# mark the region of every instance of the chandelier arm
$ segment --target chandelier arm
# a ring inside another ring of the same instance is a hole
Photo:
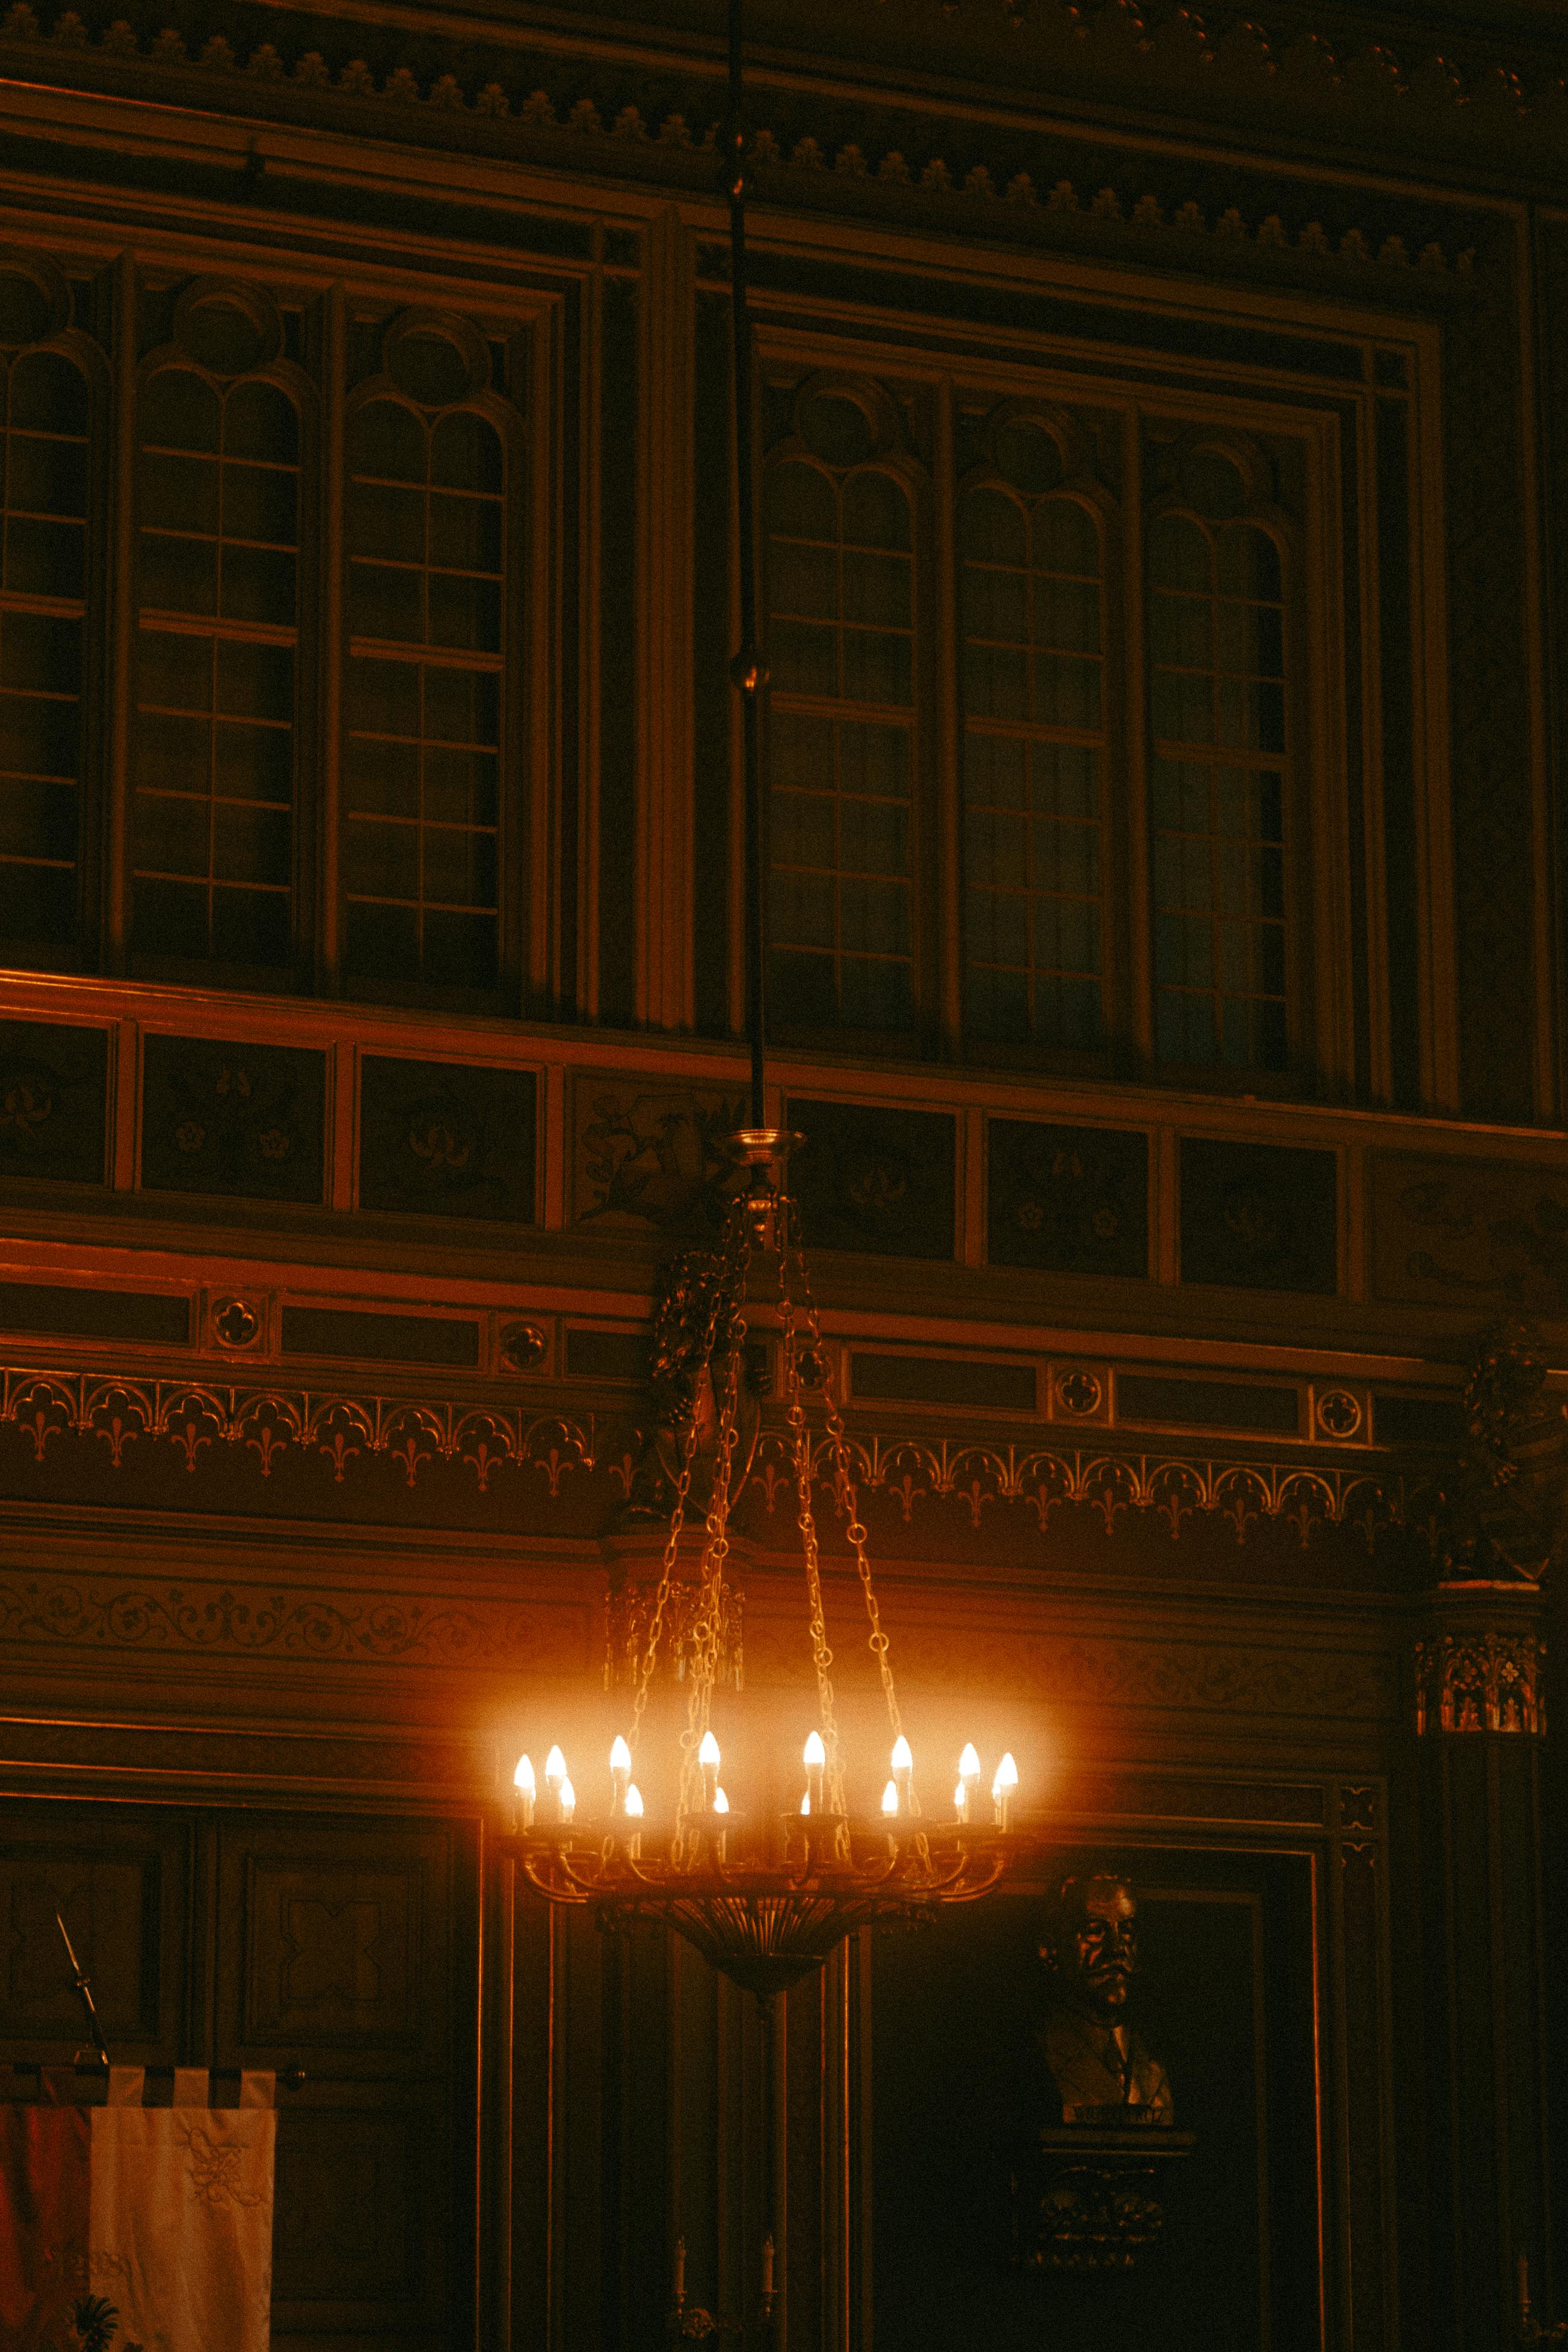
[[[552,1874],[542,1867],[538,1857],[524,1853],[520,1858],[524,1875],[530,1885],[550,1900],[560,1903],[580,1904],[589,1900],[587,1893],[577,1891],[577,1885],[569,1874],[563,1877],[558,1870]]]

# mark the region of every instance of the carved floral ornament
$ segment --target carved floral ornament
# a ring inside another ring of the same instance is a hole
[[[1176,91],[1185,82],[1251,106],[1261,95],[1310,111],[1335,105],[1444,138],[1516,136],[1522,128],[1550,147],[1568,118],[1568,89],[1558,80],[1526,94],[1515,75],[1499,67],[1466,81],[1445,58],[1434,58],[1407,69],[1384,47],[1336,50],[1316,34],[1275,47],[1258,25],[1243,20],[1215,39],[1195,13],[1182,8],[1153,28],[1124,0],[1081,9],[1058,0],[970,0],[972,13],[1001,16],[1076,76],[1142,74],[1154,90]],[[69,79],[68,60],[89,51],[115,64],[250,84],[258,113],[266,113],[268,87],[284,84],[375,106],[382,115],[429,109],[437,117],[467,114],[526,133],[663,150],[668,157],[714,147],[717,126],[674,109],[646,118],[626,87],[626,102],[526,87],[519,73],[539,69],[509,48],[477,63],[467,50],[462,80],[451,71],[420,74],[400,62],[379,79],[362,57],[340,61],[287,38],[235,46],[233,15],[192,54],[184,33],[170,25],[149,37],[121,17],[101,29],[74,9],[40,14],[27,0],[16,0],[0,23],[0,40],[54,51],[58,79]],[[1009,163],[961,160],[777,134],[764,125],[754,136],[755,164],[788,175],[831,173],[846,190],[859,181],[974,209],[1002,204],[1147,232],[1163,230],[1360,265],[1468,271],[1469,253],[1452,258],[1434,241],[1412,255],[1398,235],[1370,238],[1353,226],[1331,239],[1317,220],[1289,226],[1277,213],[1250,222],[1235,206],[1209,216],[1194,200],[1169,209],[1152,194],[1057,182],[1047,189]]]
[[[135,1444],[166,1445],[189,1475],[210,1465],[220,1447],[250,1456],[263,1479],[292,1449],[327,1461],[339,1485],[382,1458],[396,1465],[409,1488],[435,1464],[463,1465],[484,1493],[499,1471],[542,1474],[553,1498],[567,1481],[600,1474],[628,1500],[650,1434],[626,1415],[570,1417],[512,1405],[388,1397],[261,1385],[242,1388],[191,1380],[11,1369],[0,1371],[0,1431],[14,1427],[41,1466],[57,1445],[93,1442],[117,1471]],[[857,1484],[895,1506],[906,1525],[925,1500],[962,1501],[977,1530],[994,1506],[1021,1505],[1034,1513],[1043,1535],[1059,1506],[1089,1506],[1110,1538],[1124,1513],[1152,1514],[1173,1540],[1192,1517],[1214,1515],[1228,1521],[1238,1542],[1267,1523],[1290,1528],[1305,1550],[1321,1529],[1353,1528],[1371,1551],[1383,1533],[1424,1530],[1438,1510],[1440,1496],[1393,1475],[1297,1464],[1212,1460],[1169,1454],[879,1435],[858,1429],[848,1436]],[[784,1433],[764,1428],[756,1444],[748,1488],[766,1516],[794,1521],[794,1478]],[[814,1448],[814,1477],[826,1488],[836,1483],[829,1446]]]
[[[1416,1644],[1416,1733],[1422,1737],[1434,1730],[1455,1735],[1490,1733],[1537,1737],[1545,1735],[1544,1642],[1531,1631],[1488,1631],[1464,1633],[1444,1633]]]

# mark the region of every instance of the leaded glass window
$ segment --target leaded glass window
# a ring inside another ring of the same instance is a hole
[[[996,477],[972,483],[960,500],[963,927],[966,1027],[976,1041],[1074,1049],[1098,1048],[1103,1033],[1104,866],[1102,807],[1105,718],[1102,535],[1098,513],[1079,497],[1061,490],[1058,445],[1045,431],[1016,421],[996,436]]]
[[[0,575],[0,938],[7,961],[58,964],[70,952],[78,929],[78,865],[81,842],[82,718],[89,401],[88,383],[73,359],[58,349],[26,349],[49,331],[49,306],[43,289],[22,273],[0,274],[0,398],[3,413]]]
[[[432,415],[423,406],[461,391],[466,381],[456,349],[435,333],[409,339],[401,349],[401,377],[413,397],[373,397],[351,415],[348,436],[348,667],[344,751],[342,863],[346,907],[345,965],[352,977],[381,987],[416,981],[447,991],[492,991],[500,974],[500,882],[506,470],[502,438],[493,421],[468,406]]]
[[[910,500],[903,480],[875,458],[871,420],[853,397],[819,392],[803,403],[800,436],[770,468],[766,485],[768,639],[771,676],[768,911],[769,974],[774,1021],[788,1028],[907,1029],[913,1020],[914,560]]]
[[[1286,598],[1280,545],[1274,530],[1248,518],[1240,472],[1219,452],[1201,452],[1184,469],[1191,505],[1161,512],[1150,524],[1148,549],[1156,1052],[1163,1062],[1282,1072],[1289,1051],[1287,998],[1286,814],[1289,795]]]
[[[262,374],[225,375],[265,359],[265,330],[241,302],[214,299],[184,322],[180,349],[142,384],[139,423],[139,619],[134,655],[132,947],[142,956],[278,970],[292,961],[300,416],[289,389]]]

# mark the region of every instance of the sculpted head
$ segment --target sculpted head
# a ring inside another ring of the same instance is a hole
[[[1056,1893],[1039,1951],[1059,1998],[1109,2023],[1116,2023],[1125,2010],[1137,1965],[1136,1900],[1130,1884],[1120,1875],[1106,1873],[1066,1878]]]

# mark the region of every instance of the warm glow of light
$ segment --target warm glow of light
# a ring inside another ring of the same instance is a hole
[[[514,1784],[519,1790],[530,1796],[535,1794],[536,1785],[534,1770],[530,1757],[525,1753],[520,1756],[514,1774]]]
[[[912,1771],[912,1755],[907,1738],[900,1733],[894,1745],[891,1755],[891,1768],[894,1773]]]
[[[885,1787],[881,1801],[881,1811],[885,1816],[896,1816],[900,1809],[900,1801],[898,1789],[895,1781],[889,1779]]]
[[[562,1749],[559,1745],[552,1745],[545,1765],[545,1786],[557,1790],[566,1780],[567,1769]]]
[[[573,1817],[576,1802],[574,1790],[569,1779],[563,1779],[558,1794],[558,1800],[563,1821],[569,1822]]]
[[[803,1816],[809,1816],[812,1811],[810,1795],[808,1791],[803,1798],[800,1808],[800,1811]]]
[[[712,1809],[716,1814],[727,1814],[730,1810],[728,1798],[722,1787],[715,1789]]]
[[[958,1768],[961,1780],[978,1782],[981,1775],[981,1765],[977,1751],[973,1743],[966,1743],[961,1756]]]
[[[714,1736],[710,1730],[704,1734],[699,1751],[699,1762],[701,1767],[717,1769],[721,1760],[721,1750]]]
[[[629,1748],[624,1738],[617,1735],[610,1750],[610,1765],[613,1773],[622,1771],[630,1773],[631,1760]]]
[[[826,1762],[826,1750],[820,1733],[814,1729],[809,1735],[805,1744],[804,1761],[807,1769],[822,1769]]]
[[[636,1784],[632,1783],[627,1789],[625,1801],[625,1811],[629,1818],[641,1820],[644,1813],[644,1801]]]
[[[963,1816],[967,1801],[968,1793],[963,1780],[962,1779],[955,1788],[953,1802],[961,1817]]]
[[[993,1797],[998,1799],[1015,1790],[1018,1784],[1018,1772],[1013,1755],[1009,1751],[1005,1753],[998,1766],[992,1790]]]

